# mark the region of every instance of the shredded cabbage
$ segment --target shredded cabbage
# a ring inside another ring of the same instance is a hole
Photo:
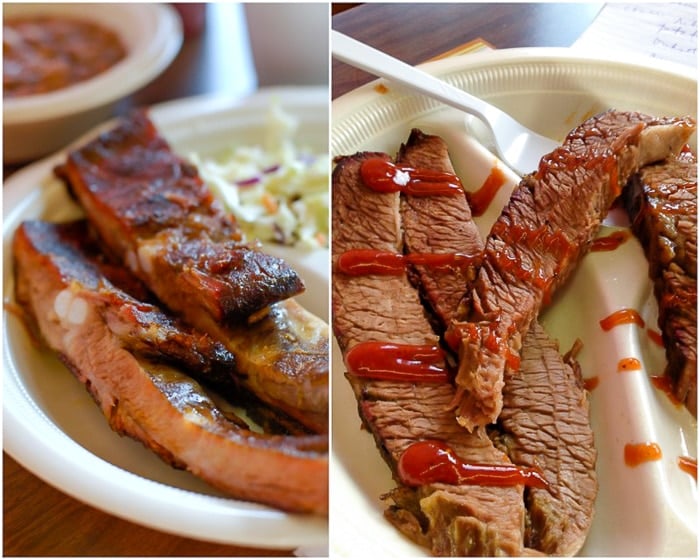
[[[293,116],[283,111],[279,104],[272,104],[266,116],[265,137],[263,145],[232,147],[214,157],[191,154],[190,159],[199,169],[201,176],[228,210],[234,214],[246,236],[251,239],[310,249],[328,247],[328,236],[330,157],[328,153],[319,153],[297,145],[295,138],[299,123]]]

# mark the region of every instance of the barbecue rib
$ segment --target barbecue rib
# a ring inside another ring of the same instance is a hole
[[[486,242],[483,264],[465,303],[466,315],[451,326],[448,338],[452,347],[459,350],[459,370],[456,377],[458,392],[455,399],[456,415],[461,425],[469,429],[495,422],[502,407],[502,394],[505,368],[517,369],[522,339],[542,306],[548,302],[555,289],[564,282],[588,248],[603,218],[627,181],[639,168],[678,153],[694,130],[696,125],[691,118],[658,118],[635,113],[609,111],[589,119],[569,133],[562,146],[542,158],[539,170],[523,179],[493,227]]]
[[[685,152],[678,158],[644,168],[634,178],[626,190],[625,200],[635,234],[639,237],[649,261],[649,273],[659,306],[659,326],[662,333],[668,361],[666,372],[671,381],[674,395],[693,415],[697,417],[697,161],[690,152]]]
[[[140,112],[69,154],[67,162],[57,168],[57,174],[65,180],[110,252],[129,267],[166,306],[180,314],[191,324],[205,331],[211,324],[239,322],[269,305],[303,291],[302,281],[284,261],[264,253],[252,242],[246,242],[234,218],[224,212],[198,174],[196,168],[179,158],[170,148],[144,113]]]
[[[154,306],[140,303],[121,291],[109,281],[88,242],[84,223],[56,224],[36,221],[23,223],[16,232],[13,241],[16,300],[35,321],[44,339],[88,390],[115,431],[140,441],[171,465],[188,470],[217,488],[237,498],[256,501],[293,512],[326,514],[328,506],[327,436],[296,436],[260,434],[242,426],[242,421],[221,410],[198,383],[179,369],[165,363],[163,357],[191,369],[228,370],[234,360],[229,352],[206,336],[182,330]],[[173,355],[172,350],[180,342],[192,347],[194,353]]]
[[[328,433],[328,325],[290,298],[304,288],[297,275],[283,260],[264,254],[252,243],[246,244],[233,217],[222,210],[193,167],[175,155],[144,113],[137,113],[113,129],[69,154],[67,162],[57,168],[56,173],[66,181],[71,192],[80,202],[106,250],[144,283],[160,301],[189,324],[210,335],[236,355],[236,372],[239,383],[265,403],[282,411],[315,432]]]

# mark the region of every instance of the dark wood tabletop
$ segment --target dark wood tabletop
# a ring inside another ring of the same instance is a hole
[[[333,16],[331,25],[334,29],[413,65],[424,62],[474,40],[481,39],[495,48],[538,47],[566,47],[571,45],[591,23],[602,7],[603,3],[467,3],[413,3],[409,4],[367,3],[340,11]],[[371,75],[333,59],[332,66],[332,97],[336,98],[374,79]]]

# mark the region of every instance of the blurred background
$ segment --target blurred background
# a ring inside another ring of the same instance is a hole
[[[68,112],[75,113],[78,102],[59,115],[53,110],[51,117],[40,122],[33,109],[26,108],[27,100],[4,97],[3,112],[4,170],[6,175],[31,162],[58,149],[108,117],[124,114],[134,108],[192,96],[213,95],[237,98],[249,94],[263,87],[286,86],[327,86],[329,82],[328,31],[330,25],[330,3],[258,3],[217,2],[213,3],[166,3],[182,24],[182,38],[174,58],[145,83],[121,92],[98,114],[83,116],[82,121],[63,119]],[[16,17],[19,10],[30,9],[33,15],[49,14],[58,15],[58,4],[3,4],[3,21]],[[130,36],[145,32],[124,28],[126,24],[113,19],[105,21]],[[135,56],[143,56],[154,45],[146,43],[136,50]],[[55,121],[59,116],[63,121],[52,129],[42,128],[50,119]],[[103,12],[118,4],[104,3],[97,7]],[[54,146],[45,146],[48,137],[54,137]],[[9,128],[16,121],[21,121],[22,127]],[[116,84],[119,89],[125,88],[124,79]],[[40,99],[30,99],[30,103],[36,107]],[[56,99],[52,98],[46,103],[55,105]],[[19,144],[29,144],[27,151]],[[145,22],[136,22],[146,28]]]

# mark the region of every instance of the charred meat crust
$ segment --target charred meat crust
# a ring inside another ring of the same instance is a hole
[[[300,293],[304,287],[300,278],[283,260],[263,253],[255,243],[246,243],[233,216],[224,211],[202,180],[195,167],[181,159],[173,152],[144,112],[137,112],[117,126],[70,153],[67,162],[56,169],[57,175],[66,181],[73,195],[80,203],[111,253],[124,263],[168,306],[182,315],[192,324],[201,328],[213,322],[238,322],[273,303]]]
[[[255,243],[247,243],[232,216],[224,211],[203,182],[195,168],[175,155],[144,112],[139,112],[69,155],[67,162],[56,169],[84,209],[100,240],[101,248],[138,278],[160,302],[190,325],[211,337],[236,356],[236,381],[262,401],[315,432],[328,433],[328,325],[303,308],[291,297],[304,289],[301,279],[283,260],[263,253]]]

